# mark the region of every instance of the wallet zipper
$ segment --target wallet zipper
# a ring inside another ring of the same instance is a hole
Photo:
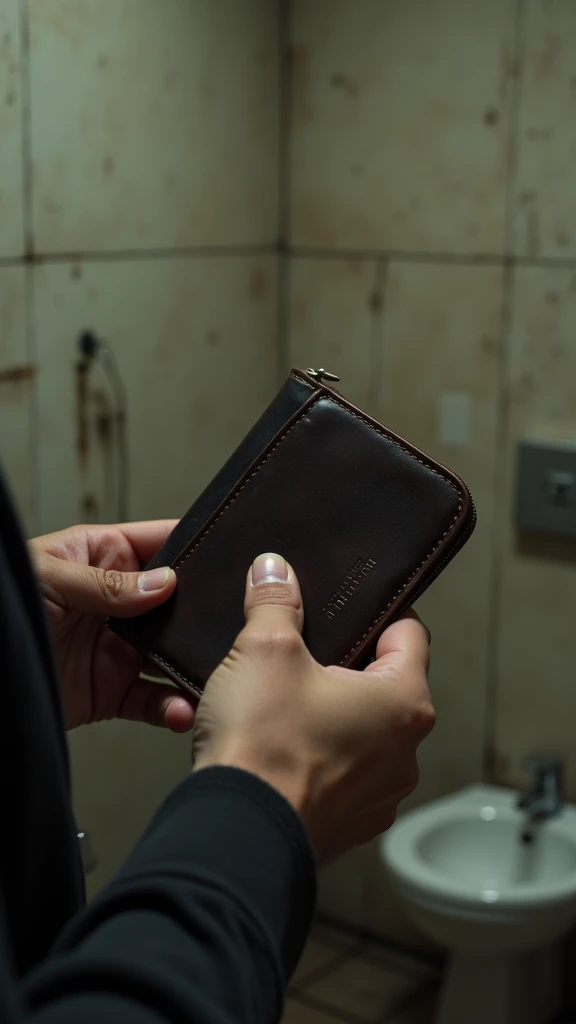
[[[315,369],[313,368],[307,368],[306,373],[316,382],[321,383],[324,381],[336,383],[340,381],[340,377],[322,368]]]

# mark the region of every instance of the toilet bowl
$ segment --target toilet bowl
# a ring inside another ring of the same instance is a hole
[[[474,785],[406,814],[381,841],[381,852],[394,889],[404,901],[410,916],[425,934],[450,951],[451,956],[438,1011],[438,1024],[517,1024],[546,1024],[560,1008],[560,975],[558,941],[576,922],[576,809],[568,805],[559,814],[526,830],[526,816],[517,809],[517,792],[488,785]]]

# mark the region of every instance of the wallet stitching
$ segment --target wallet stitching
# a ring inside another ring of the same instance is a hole
[[[314,401],[306,404],[298,416],[278,438],[266,456],[243,482],[203,534],[172,567],[178,569],[206,538],[221,517],[237,499],[250,481],[261,469],[277,448],[317,402],[322,398],[327,399],[364,424],[403,451],[411,458],[439,477],[455,491],[460,499],[456,515],[435,546],[410,576],[406,582],[394,596],[383,611],[382,610],[363,635],[344,657],[341,663],[347,660],[360,645],[401,593],[408,587],[412,579],[416,576],[453,529],[461,513],[463,493],[450,478],[444,475],[422,458],[418,458],[412,451],[360,413],[352,410],[331,395],[320,392]],[[144,653],[150,654],[176,677],[194,689],[194,684],[188,677],[181,673],[169,662],[161,657],[150,648],[145,646]],[[316,390],[308,385],[312,391]]]
[[[346,654],[339,664],[344,664],[358,648],[394,603],[399,596],[403,593],[440,546],[445,538],[453,529],[460,515],[462,508],[462,502],[460,501],[457,512],[452,522],[442,535],[440,539],[407,580],[398,590],[393,596],[386,607],[380,612],[362,636]]]

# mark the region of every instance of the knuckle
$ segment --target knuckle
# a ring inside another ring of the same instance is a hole
[[[405,707],[403,717],[403,721],[405,732],[409,737],[414,737],[419,742],[425,738],[431,731],[434,726],[436,717],[434,709],[430,700],[416,701]]]
[[[434,727],[436,720],[436,712],[430,700],[427,700],[422,703],[418,711],[418,730],[421,734],[423,738],[429,735]]]
[[[299,656],[303,648],[303,641],[301,637],[296,631],[276,629],[268,631],[259,630],[247,631],[243,639],[243,645],[247,651],[268,659],[291,659]]]
[[[114,600],[119,598],[127,591],[125,574],[117,570],[107,569],[98,574],[98,579],[105,597],[112,597]]]

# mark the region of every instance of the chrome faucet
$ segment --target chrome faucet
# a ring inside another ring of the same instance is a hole
[[[524,793],[520,794],[517,804],[518,809],[526,812],[530,824],[542,821],[556,815],[561,811],[564,801],[563,784],[564,770],[563,759],[558,755],[538,753],[527,757],[523,764],[524,770],[533,777],[533,782],[530,788]]]

